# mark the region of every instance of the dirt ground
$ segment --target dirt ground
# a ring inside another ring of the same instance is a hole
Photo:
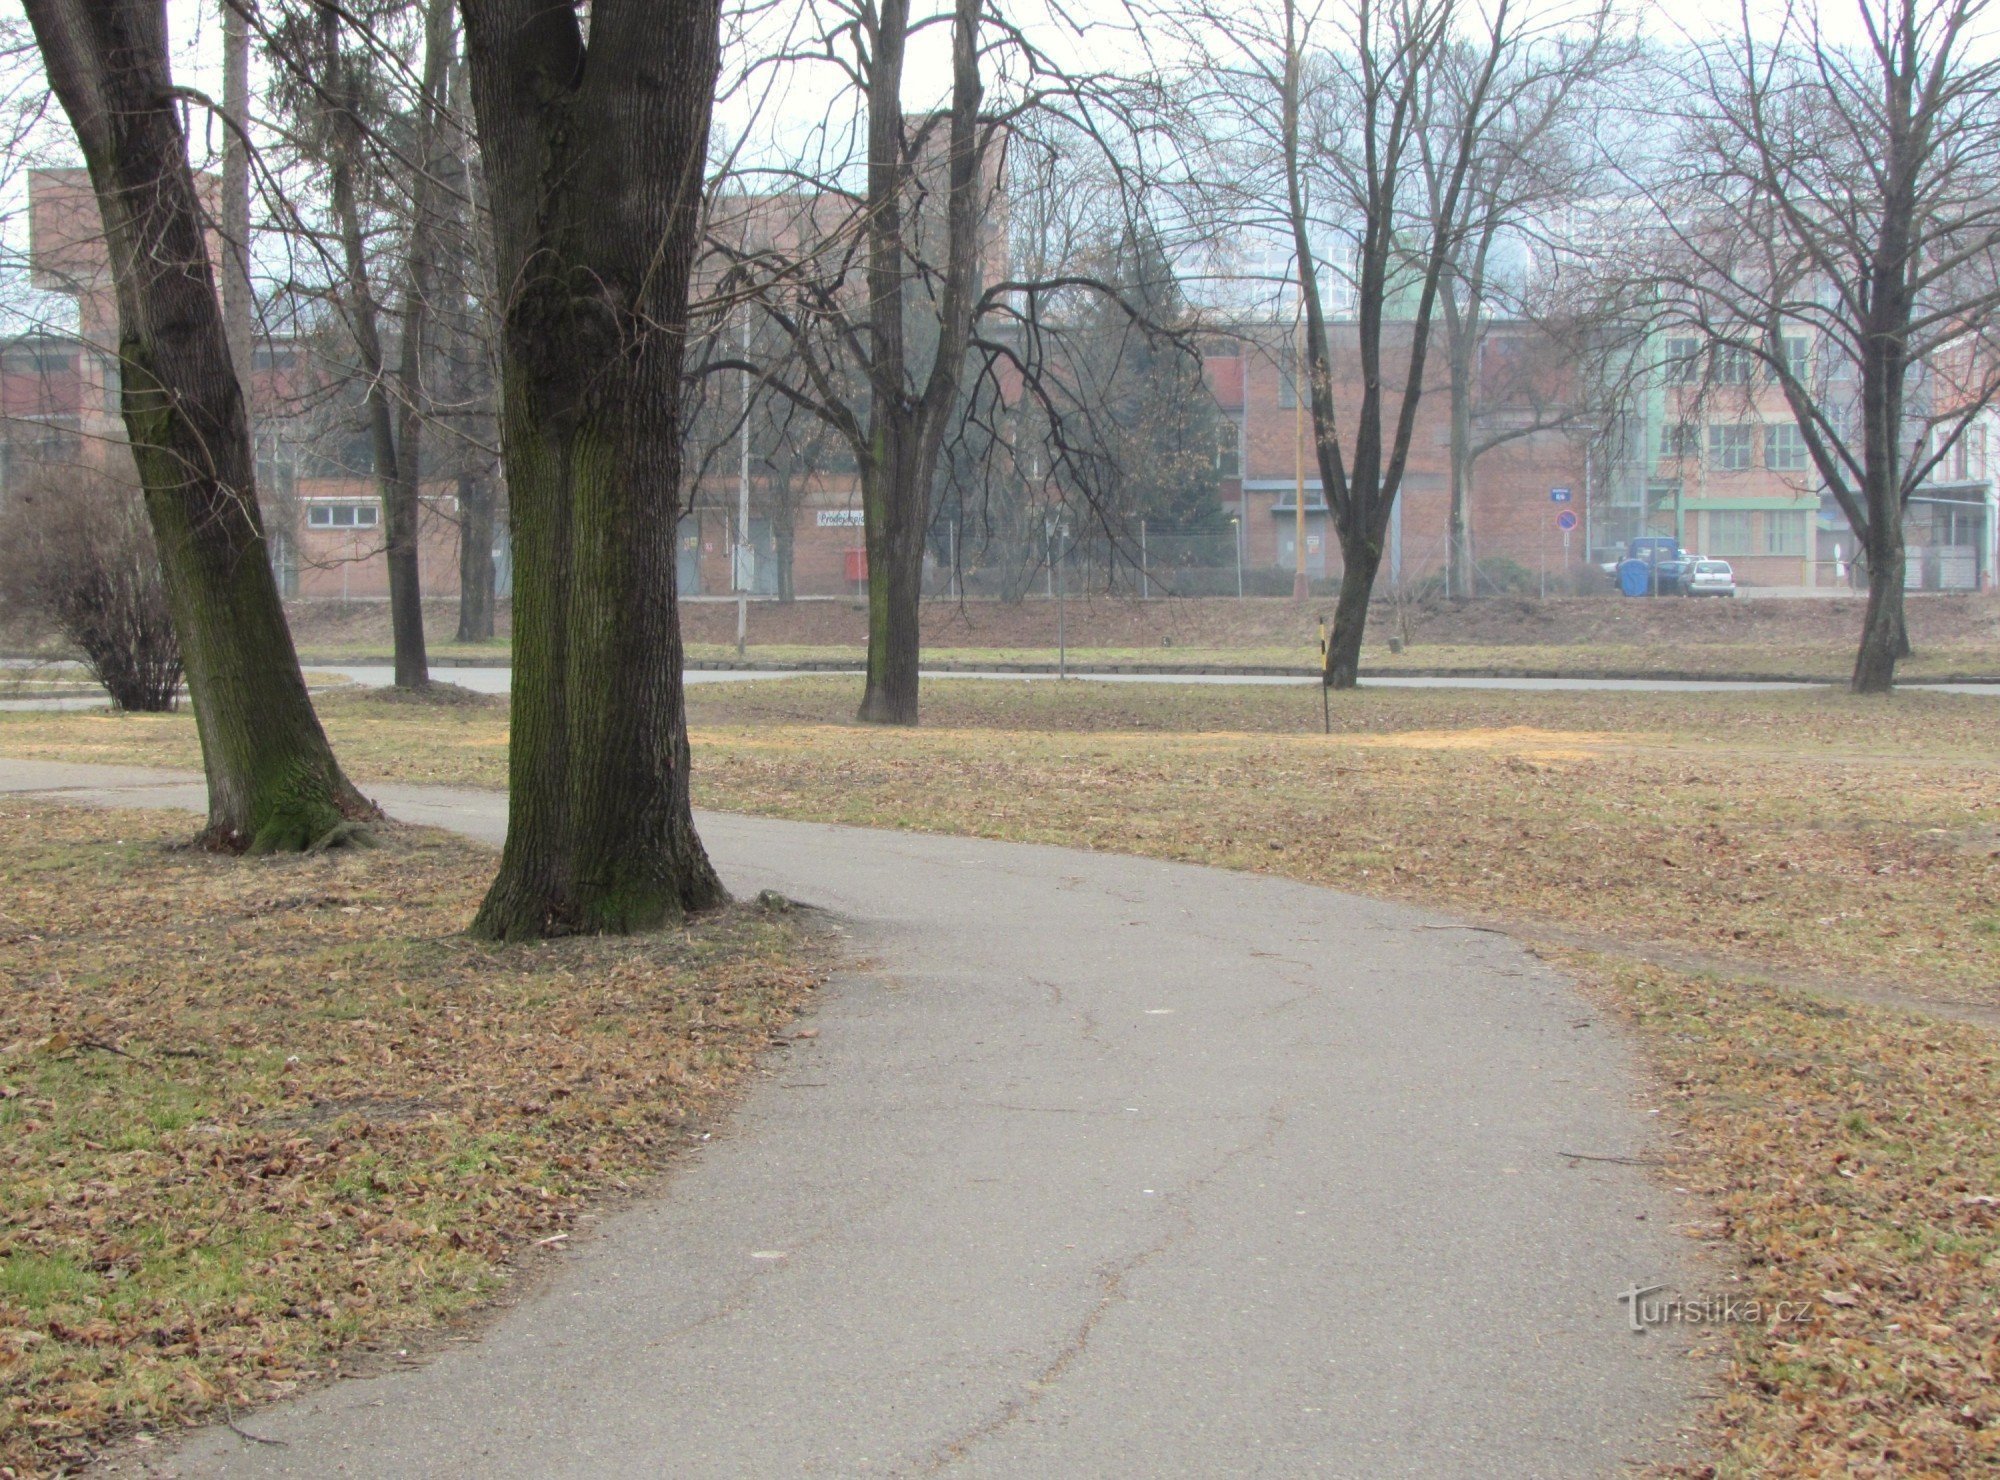
[[[1542,599],[1506,598],[1412,604],[1405,610],[1412,644],[1513,647],[1823,645],[1844,652],[1858,635],[1862,607],[1857,599],[1641,600],[1596,596]],[[1073,599],[1063,614],[1069,646],[1079,649],[1265,649],[1301,646],[1310,654],[1329,601],[1302,606],[1283,598],[1121,600]],[[991,601],[927,603],[924,640],[930,648],[1045,648],[1056,644],[1058,613],[1054,603],[1035,599],[1013,604]],[[866,643],[866,612],[860,602],[842,599],[751,604],[748,614],[749,642],[755,646],[858,648]],[[1916,647],[1980,647],[2000,643],[2000,596],[1912,595],[1907,613]],[[387,651],[388,615],[385,603],[299,603],[290,612],[301,651],[376,643]],[[734,644],[737,608],[729,602],[695,601],[683,605],[683,631],[689,644]],[[456,624],[454,602],[427,603],[427,624],[435,642],[446,640]],[[1396,609],[1379,604],[1372,622],[1381,637],[1396,630]]]

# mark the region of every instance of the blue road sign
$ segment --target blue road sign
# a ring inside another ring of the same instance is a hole
[[[1574,530],[1578,524],[1578,517],[1572,510],[1564,509],[1557,516],[1557,526],[1565,532]]]
[[[1557,503],[1566,503],[1571,501],[1571,489],[1567,487],[1551,487],[1550,492],[1550,501]]]

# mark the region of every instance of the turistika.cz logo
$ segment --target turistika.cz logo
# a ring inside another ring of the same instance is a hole
[[[1747,1324],[1779,1324],[1804,1320],[1811,1314],[1811,1300],[1764,1300],[1735,1294],[1686,1296],[1661,1294],[1669,1288],[1664,1283],[1645,1287],[1632,1287],[1619,1293],[1616,1300],[1626,1306],[1629,1330],[1642,1334],[1650,1328],[1670,1324],[1704,1325]]]

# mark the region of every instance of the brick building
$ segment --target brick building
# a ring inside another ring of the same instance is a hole
[[[1569,369],[1531,325],[1491,322],[1480,351],[1476,401],[1487,426],[1521,431],[1476,460],[1466,503],[1474,557],[1488,585],[1588,589],[1634,534],[1676,534],[1689,549],[1729,560],[1745,586],[1839,586],[1853,579],[1854,538],[1818,481],[1782,393],[1747,355],[1669,336],[1648,356],[1662,367],[1610,416],[1536,429]],[[261,496],[283,590],[300,598],[369,599],[387,595],[380,508],[357,393],[309,337],[261,341],[251,369]],[[36,170],[29,175],[33,285],[76,302],[76,334],[35,333],[0,342],[0,497],[23,480],[73,461],[102,469],[124,455],[117,397],[115,304],[88,176],[81,170]],[[759,443],[748,467],[749,521],[738,530],[744,468],[730,447],[696,484],[680,531],[679,583],[687,594],[777,593],[785,559],[798,595],[852,594],[866,577],[860,491],[850,452],[830,444],[794,472],[778,449]],[[1248,570],[1295,571],[1297,495],[1306,497],[1304,566],[1316,578],[1338,573],[1339,557],[1293,387],[1294,331],[1290,323],[1243,319],[1205,344],[1205,378],[1219,409],[1218,483]],[[2000,513],[1987,456],[1996,416],[1984,412],[1910,505],[1908,585],[1948,589],[1995,585],[2000,566]],[[1439,330],[1381,575],[1389,586],[1435,585],[1446,566],[1450,496],[1449,402]],[[847,199],[790,192],[726,201],[740,244],[797,252],[803,240],[843,241]],[[459,527],[455,484],[437,481],[423,489],[419,557],[425,592],[444,597],[458,592]],[[1343,427],[1352,427],[1361,397],[1355,325],[1330,325],[1334,396]],[[1006,204],[996,160],[988,216],[986,276],[1006,274]],[[1399,375],[1393,342],[1385,366],[1392,412]],[[497,556],[504,590],[508,563],[503,531]],[[1802,339],[1792,351],[1809,365],[1814,347]]]
[[[1224,503],[1240,520],[1244,564],[1249,567],[1296,571],[1297,492],[1302,481],[1306,505],[1306,569],[1315,578],[1339,573],[1340,559],[1311,445],[1309,412],[1299,405],[1292,366],[1297,344],[1290,325],[1245,324],[1209,342],[1205,358],[1208,379],[1223,416],[1218,458]],[[1490,579],[1505,568],[1513,579],[1546,577],[1551,588],[1586,569],[1586,534],[1595,516],[1585,481],[1587,433],[1552,428],[1533,431],[1496,446],[1475,461],[1466,506],[1476,560]],[[1440,357],[1432,353],[1380,580],[1411,585],[1437,581],[1448,564],[1450,493],[1449,398]],[[1357,327],[1337,321],[1328,327],[1335,410],[1342,428],[1353,428],[1362,399]],[[1528,407],[1510,408],[1500,353],[1483,360],[1481,393],[1489,418],[1530,417]],[[1497,324],[1488,337],[1503,346],[1533,334],[1521,325]],[[1578,514],[1578,527],[1566,543],[1556,518],[1565,508]],[[1393,344],[1385,363],[1385,381],[1401,384]],[[1557,489],[1569,490],[1566,502],[1550,500]],[[1393,420],[1397,401],[1392,391],[1386,415]]]
[[[77,332],[25,334],[0,345],[0,497],[30,478],[59,477],[68,465],[113,472],[128,462],[119,405],[116,302],[96,204],[86,170],[34,169],[29,176],[31,281],[36,288],[74,301]],[[256,345],[250,375],[259,490],[274,563],[287,596],[374,599],[387,596],[387,569],[371,447],[360,419],[357,391],[340,383],[307,338],[265,338]],[[454,596],[458,588],[457,502],[451,484],[440,482],[423,489],[418,556],[425,591]],[[205,175],[196,181],[213,211],[218,180]]]

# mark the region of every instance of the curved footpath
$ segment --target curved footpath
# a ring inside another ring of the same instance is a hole
[[[1645,1156],[1650,1128],[1625,1050],[1563,980],[1505,938],[1430,913],[1265,877],[1067,850],[705,814],[702,835],[739,896],[770,888],[838,913],[858,957],[818,998],[812,1038],[774,1052],[715,1139],[680,1159],[656,1197],[610,1217],[519,1305],[424,1365],[324,1388],[239,1421],[282,1447],[207,1429],[146,1467],[158,1474],[420,1476],[1122,1475],[1603,1476],[1670,1440],[1698,1369],[1671,1335],[1630,1333],[1618,1291],[1692,1276],[1673,1201],[1634,1167],[1559,1155]],[[167,773],[0,761],[0,789],[60,791],[118,805],[202,805],[199,788]],[[505,799],[492,793],[381,787],[392,814],[498,842]]]

